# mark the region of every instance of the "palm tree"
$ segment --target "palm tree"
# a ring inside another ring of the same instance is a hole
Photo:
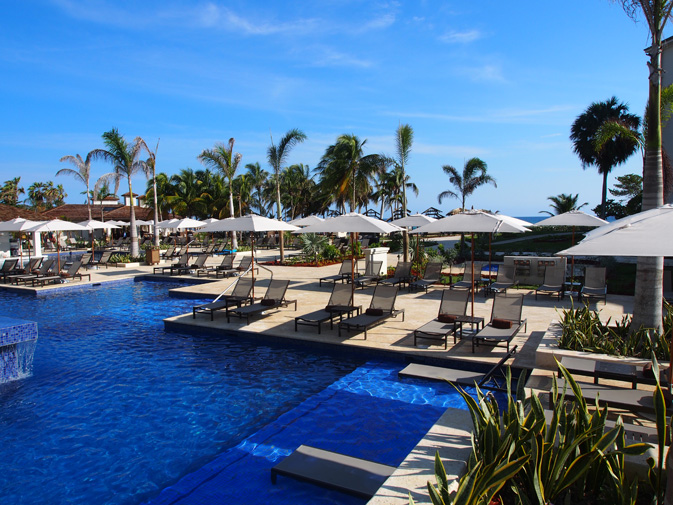
[[[283,196],[282,201],[283,205],[286,209],[286,217],[293,219],[301,215],[306,215],[310,213],[311,203],[314,199],[314,196],[316,184],[310,174],[310,169],[307,165],[301,164],[295,164],[287,168],[283,173],[281,179],[281,189]]]
[[[555,196],[551,196],[547,198],[553,203],[549,205],[554,209],[554,213],[546,210],[539,212],[544,213],[551,215],[550,216],[562,214],[574,210],[578,210],[589,204],[586,202],[579,205],[577,204],[579,195],[565,194],[560,194]]]
[[[92,159],[102,159],[114,165],[114,172],[118,178],[126,177],[128,184],[131,201],[130,212],[131,256],[135,257],[139,256],[139,250],[136,224],[135,209],[135,202],[133,201],[132,180],[132,176],[136,173],[140,171],[147,173],[148,168],[146,164],[138,159],[141,152],[142,147],[137,138],[133,144],[129,144],[115,127],[109,131],[104,133],[102,137],[107,150],[97,149],[91,152]]]
[[[247,171],[247,177],[255,191],[255,195],[252,200],[254,204],[250,207],[255,207],[260,215],[266,215],[266,206],[264,203],[264,198],[263,191],[268,179],[269,173],[262,169],[259,162],[247,164],[245,167]]]
[[[159,247],[159,228],[156,226],[159,221],[159,216],[156,171],[156,156],[158,151],[159,141],[160,139],[157,140],[157,145],[154,151],[151,151],[144,140],[140,137],[136,137],[135,141],[140,143],[142,147],[148,154],[148,158],[145,162],[147,169],[148,180],[151,173],[152,181],[152,192],[154,212],[154,246]]]
[[[273,142],[273,138],[271,138],[271,144],[267,151],[267,157],[269,164],[273,168],[274,172],[276,191],[276,211],[277,219],[281,221],[282,213],[281,205],[280,180],[282,167],[286,162],[291,150],[295,145],[304,141],[308,137],[300,130],[295,128],[288,131],[281,139],[277,147]],[[284,238],[282,232],[280,235],[280,257],[281,263],[284,259]]]
[[[88,219],[92,220],[91,205],[90,178],[90,167],[92,156],[92,152],[87,154],[86,159],[83,160],[81,156],[77,154],[74,156],[69,155],[61,158],[59,162],[69,162],[77,169],[66,168],[60,169],[56,174],[56,176],[63,175],[70,175],[81,181],[86,187],[86,193],[87,197],[86,201],[88,213]]]
[[[250,211],[250,204],[253,186],[252,185],[252,180],[248,174],[239,174],[234,180],[234,189],[237,196],[238,204],[238,215],[242,216]]]
[[[23,188],[19,187],[20,177],[16,177],[5,182],[0,191],[0,203],[8,205],[14,206],[18,205],[19,197],[20,194],[24,194],[25,192]]]
[[[398,127],[396,134],[396,139],[397,163],[401,170],[401,180],[406,182],[405,166],[408,161],[413,141],[413,130],[410,125],[406,124]],[[408,231],[404,227],[403,236],[403,257],[405,262],[408,261],[409,248],[408,239]],[[402,216],[407,217],[407,207],[406,184],[402,184]]]
[[[465,162],[462,174],[456,168],[450,165],[444,165],[442,169],[449,177],[450,182],[454,185],[457,191],[447,190],[438,195],[438,201],[440,205],[445,197],[460,198],[462,210],[466,208],[466,198],[472,194],[478,187],[487,184],[491,184],[497,188],[496,180],[487,174],[487,164],[479,158],[475,157]]]
[[[173,175],[170,179],[173,191],[166,199],[176,213],[184,216],[200,218],[204,216],[206,207],[204,199],[202,195],[203,191],[200,182],[191,168],[181,169],[178,174]]]
[[[150,205],[154,206],[155,214],[155,221],[159,222],[165,219],[170,213],[172,208],[167,199],[174,192],[170,178],[166,173],[161,172],[156,174],[148,181],[146,191],[146,198],[151,201]]]
[[[638,143],[628,136],[617,135],[604,142],[600,149],[596,149],[596,138],[602,126],[608,122],[616,122],[633,131],[637,131],[640,126],[640,118],[636,115],[628,113],[628,105],[620,102],[614,96],[604,102],[594,102],[575,120],[571,128],[570,138],[573,143],[573,149],[580,159],[585,170],[588,166],[596,166],[603,179],[601,207],[606,208],[608,177],[614,167],[625,162],[638,148]]]
[[[235,138],[230,138],[227,146],[218,142],[212,150],[205,150],[197,157],[206,167],[220,170],[223,175],[228,180],[229,198],[229,210],[232,217],[235,215],[234,209],[233,186],[233,181],[235,173],[242,157],[240,153],[233,153],[233,149],[235,141]],[[236,233],[232,231],[232,248],[237,249],[237,242]]]

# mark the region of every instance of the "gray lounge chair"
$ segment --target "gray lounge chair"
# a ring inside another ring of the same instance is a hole
[[[17,268],[18,262],[19,260],[15,258],[10,258],[5,260],[0,270],[0,274],[3,278],[3,283],[5,282],[8,276],[13,275],[19,275],[24,272],[22,268]]]
[[[329,321],[332,330],[334,319],[339,318],[340,323],[343,319],[344,315],[350,315],[354,312],[359,311],[359,307],[353,306],[353,295],[352,286],[345,284],[341,284],[335,283],[328,303],[324,309],[318,310],[295,318],[295,331],[298,331],[298,325],[317,326],[319,335],[321,332],[321,327],[322,323]]]
[[[475,371],[433,366],[413,363],[398,372],[399,377],[408,377],[453,382],[451,383],[467,386],[476,386],[483,388],[502,390],[506,390],[506,377],[503,372],[503,368],[505,364],[516,352],[518,346],[514,346],[498,363],[485,373]]]
[[[233,274],[243,275],[253,267],[252,258],[251,256],[244,256],[239,263],[234,269]],[[259,268],[254,266],[255,271],[259,273]]]
[[[625,362],[601,360],[588,357],[563,356],[560,363],[574,376],[579,375],[588,376],[594,378],[594,384],[599,384],[601,379],[626,382],[631,384],[632,389],[637,389],[638,384],[652,385],[656,385],[656,380],[650,368],[650,373],[646,375],[641,367]],[[669,369],[661,367],[660,372],[660,378],[659,383],[664,387],[668,386]]]
[[[346,319],[339,323],[338,328],[340,337],[342,329],[349,331],[363,331],[365,341],[367,337],[367,330],[384,322],[391,317],[395,317],[401,313],[404,321],[404,309],[395,310],[395,302],[399,287],[395,286],[377,285],[374,292],[369,308],[363,313]]]
[[[209,312],[211,321],[213,320],[215,311],[224,309],[227,313],[230,307],[240,307],[246,304],[252,303],[253,299],[251,294],[254,283],[252,277],[239,277],[230,295],[222,295],[215,299],[213,302],[193,307],[193,318],[195,319],[197,313],[205,313]]]
[[[519,284],[519,282],[515,277],[515,269],[513,265],[499,265],[496,281],[486,286],[485,294],[487,295],[491,293],[506,293],[506,290]]]
[[[46,258],[41,264],[37,271],[29,274],[14,275],[7,278],[10,283],[19,284],[24,283],[36,277],[42,277],[53,274],[52,269],[56,263],[56,259]]]
[[[427,293],[429,288],[440,281],[443,264],[442,262],[428,262],[424,271],[423,278],[417,279],[410,283],[409,289],[423,289]]]
[[[606,304],[607,300],[607,294],[606,271],[605,267],[586,267],[584,284],[580,292],[579,298],[589,302],[592,298],[599,299],[603,299]]]
[[[420,327],[414,331],[414,346],[417,346],[417,339],[436,340],[443,342],[446,350],[448,346],[448,336],[453,334],[456,343],[456,332],[459,327],[462,329],[462,323],[458,322],[456,316],[465,316],[470,294],[470,289],[457,289],[453,290],[443,290],[438,317]]]
[[[355,286],[365,289],[364,288],[377,283],[381,278],[380,271],[382,267],[383,263],[382,261],[369,261],[366,266],[364,274],[360,276],[355,279]]]
[[[394,467],[304,445],[301,445],[291,454],[276,465],[271,470],[271,480],[274,485],[277,481],[277,475],[282,475],[305,481],[317,485],[333,489],[367,499],[373,497],[384,482],[397,469]]]
[[[184,268],[188,263],[189,259],[189,254],[184,254],[180,256],[178,261],[167,266],[154,267],[153,271],[154,275],[158,273],[163,274],[167,271],[172,275],[173,270],[182,267]]]
[[[492,309],[490,322],[481,330],[474,335],[469,337],[472,339],[472,353],[478,345],[488,345],[495,346],[505,343],[508,353],[511,340],[518,334],[522,327],[527,327],[527,321],[522,318],[523,299],[523,295],[511,295],[501,294],[495,295]]]
[[[472,264],[470,263],[466,263],[464,269],[463,279],[450,286],[451,289],[455,288],[464,289],[466,288],[471,289],[473,285],[477,290],[481,283],[481,264],[474,263],[474,277],[473,279]]]
[[[32,287],[39,285],[43,287],[47,284],[57,283],[68,280],[74,280],[78,277],[81,281],[85,275],[90,281],[90,274],[83,274],[79,272],[82,265],[82,262],[78,260],[73,262],[65,272],[62,272],[57,275],[42,276],[31,279]]]
[[[233,264],[236,254],[234,253],[232,254],[223,256],[222,262],[218,265],[205,266],[197,271],[197,277],[200,277],[202,275],[209,276],[214,272],[216,277],[226,277],[232,275],[239,270],[233,268]]]
[[[559,300],[563,297],[565,278],[565,268],[561,265],[552,267],[550,266],[545,268],[545,272],[543,284],[535,290],[535,299],[537,299],[538,293],[553,295],[556,294]]]
[[[106,270],[110,264],[110,259],[112,255],[112,251],[104,251],[101,256],[99,260],[95,261],[93,260],[89,262],[89,267],[96,267],[100,268],[101,266],[105,266]]]
[[[405,284],[409,284],[412,280],[412,276],[411,272],[412,268],[412,262],[399,261],[396,267],[393,277],[379,280],[377,283],[385,285],[395,285],[399,284],[403,286]]]
[[[83,253],[79,260],[82,266],[88,269],[93,257],[92,253]]]
[[[192,271],[197,270],[197,271],[205,266],[205,263],[210,256],[206,254],[198,254],[197,258],[193,264],[189,265],[189,264],[182,266],[177,266],[171,269],[170,275],[183,275],[188,274]]]
[[[342,262],[338,273],[334,275],[327,276],[319,279],[319,286],[321,287],[323,282],[330,283],[335,283],[339,281],[343,283],[347,281],[351,276],[353,272],[352,265],[352,259],[347,259]],[[356,276],[358,275],[356,270]]]
[[[244,306],[231,310],[227,310],[227,322],[230,322],[230,316],[233,314],[240,318],[246,317],[246,324],[249,324],[250,317],[276,310],[286,307],[293,303],[296,311],[297,305],[297,300],[287,300],[285,296],[290,282],[289,280],[280,280],[272,279],[262,300],[258,303],[254,303],[250,305]]]

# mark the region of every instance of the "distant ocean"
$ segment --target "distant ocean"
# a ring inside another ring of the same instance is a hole
[[[532,224],[534,224],[547,218],[551,216],[547,215],[541,215],[539,216],[532,216],[522,217],[514,216],[520,219],[526,221]]]

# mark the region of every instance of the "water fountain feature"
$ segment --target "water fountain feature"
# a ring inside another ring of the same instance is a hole
[[[38,335],[37,323],[32,321],[0,316],[0,384],[25,377],[31,375],[33,362],[33,355]]]

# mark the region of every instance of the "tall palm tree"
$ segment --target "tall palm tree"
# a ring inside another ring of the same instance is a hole
[[[214,148],[210,150],[204,150],[198,157],[199,161],[207,167],[219,170],[228,181],[229,197],[229,210],[232,217],[235,215],[234,208],[233,185],[233,180],[238,166],[242,158],[240,153],[233,153],[233,149],[235,141],[235,138],[230,138],[227,145],[220,143],[215,144]],[[237,242],[236,233],[232,231],[232,248],[237,249]]]
[[[454,185],[457,191],[447,190],[438,195],[438,201],[440,205],[445,197],[460,198],[462,210],[466,208],[466,198],[472,194],[477,188],[485,184],[491,184],[495,187],[497,187],[495,179],[487,174],[487,164],[481,159],[474,157],[465,162],[462,174],[454,167],[450,165],[445,165],[441,168],[449,177],[450,182]]]
[[[157,189],[156,166],[156,156],[158,151],[159,141],[160,139],[157,140],[157,144],[155,150],[151,151],[144,140],[140,137],[136,137],[135,141],[141,144],[141,147],[148,153],[148,158],[145,162],[147,169],[148,180],[151,174],[153,203],[154,211],[154,246],[159,247],[159,228],[156,226],[159,221],[159,210]]]
[[[22,177],[16,177],[5,182],[0,191],[0,203],[8,205],[14,206],[18,205],[19,197],[20,194],[24,194],[25,192],[23,188],[19,187],[20,179]]]
[[[255,195],[253,199],[254,205],[260,215],[265,215],[266,211],[266,207],[264,203],[264,199],[263,190],[268,179],[269,173],[262,169],[259,162],[246,164],[247,176],[255,191]]]
[[[627,105],[620,102],[614,96],[606,101],[592,103],[574,122],[571,128],[570,139],[573,143],[573,149],[580,159],[585,170],[588,166],[596,166],[603,179],[601,206],[604,210],[607,197],[608,176],[614,167],[623,163],[638,150],[638,144],[632,138],[620,135],[615,136],[603,143],[601,149],[596,149],[596,138],[602,126],[608,122],[616,122],[636,132],[640,126],[640,118],[636,115],[630,113]]]
[[[131,201],[130,212],[131,254],[133,257],[139,256],[139,251],[135,212],[135,203],[133,199],[132,180],[132,176],[140,171],[146,174],[148,169],[147,165],[139,159],[142,147],[140,143],[136,140],[133,144],[128,143],[115,127],[103,134],[102,137],[107,150],[97,149],[91,152],[92,159],[102,159],[110,163],[114,166],[114,172],[118,178],[126,177],[128,184]]]
[[[283,173],[281,179],[281,189],[283,196],[283,205],[286,209],[286,216],[290,219],[294,219],[300,215],[307,215],[311,207],[311,203],[314,199],[315,186],[315,182],[310,174],[310,168],[302,163],[289,166]]]
[[[647,23],[652,44],[648,50],[649,86],[647,116],[646,120],[647,126],[645,148],[645,159],[643,169],[643,195],[642,210],[648,210],[663,205],[663,168],[661,126],[662,67],[661,63],[663,32],[673,10],[673,0],[619,0],[628,16],[635,20],[639,13],[643,14]],[[662,328],[662,304],[663,258],[639,258],[637,265],[633,318],[632,325],[636,328],[643,326],[649,328]],[[667,503],[673,503],[673,486],[669,486],[666,499]]]
[[[200,218],[204,217],[206,207],[202,192],[201,184],[192,168],[181,169],[178,174],[174,174],[170,179],[172,189],[172,193],[166,197],[167,201],[175,211],[177,213],[187,217]]]
[[[399,125],[396,134],[396,146],[397,162],[401,170],[401,180],[406,181],[405,165],[408,161],[413,141],[413,129],[409,124]],[[408,261],[409,252],[408,235],[408,231],[404,227],[403,234],[403,258],[405,262]],[[402,184],[402,216],[407,217],[407,207],[406,184]]]
[[[154,206],[155,221],[159,222],[165,219],[170,213],[172,208],[167,199],[167,197],[174,193],[170,178],[166,173],[160,172],[147,181],[146,198],[151,200],[150,205]]]
[[[587,205],[587,202],[578,205],[578,201],[579,195],[565,194],[561,194],[546,198],[551,201],[550,207],[554,208],[554,212],[546,211],[540,211],[540,213],[545,213],[550,215],[550,216],[562,214],[574,210],[578,210]]]
[[[308,137],[300,130],[295,128],[288,131],[281,139],[278,145],[273,144],[273,138],[271,138],[271,144],[267,151],[267,158],[269,165],[273,168],[274,172],[276,191],[276,216],[279,221],[282,216],[280,186],[281,170],[286,162],[290,152],[295,145],[304,141]],[[280,235],[280,257],[281,263],[284,259],[284,238],[282,232]]]
[[[249,212],[250,208],[250,204],[253,186],[252,185],[252,180],[248,174],[239,174],[234,180],[234,190],[237,196],[238,204],[238,215],[242,216]]]
[[[88,218],[90,221],[92,218],[91,206],[90,175],[91,172],[90,167],[92,154],[91,152],[87,154],[86,159],[83,159],[78,153],[74,156],[69,155],[61,158],[59,162],[69,162],[77,169],[65,168],[58,170],[55,176],[64,175],[71,175],[83,183],[86,187]]]

